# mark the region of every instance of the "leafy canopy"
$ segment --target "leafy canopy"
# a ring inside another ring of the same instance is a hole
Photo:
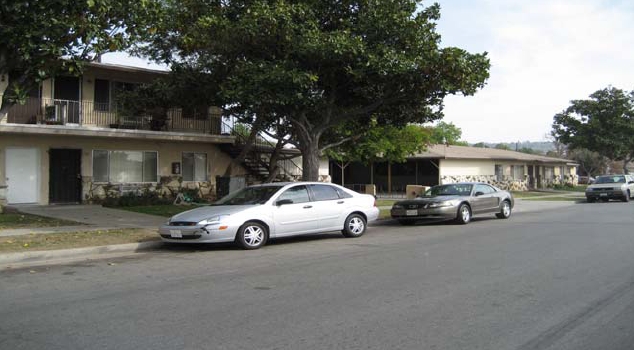
[[[570,149],[586,149],[613,160],[630,160],[634,154],[634,92],[629,93],[613,87],[609,87],[592,93],[589,99],[583,100],[572,100],[570,106],[560,113],[554,116],[552,134],[559,142],[568,145]]]
[[[448,94],[472,94],[484,86],[490,65],[486,53],[472,54],[455,47],[440,48],[440,36],[435,30],[441,8],[436,4],[424,8],[421,1],[409,0],[345,0],[244,0],[222,1],[198,0],[164,0],[167,16],[160,21],[159,30],[148,38],[150,44],[139,49],[157,60],[187,66],[215,77],[220,96],[228,112],[246,121],[252,121],[254,116],[265,125],[273,125],[283,118],[297,147],[303,152],[304,179],[315,180],[318,174],[318,158],[322,151],[341,141],[337,135],[342,125],[354,125],[355,131],[364,132],[375,119],[379,125],[405,126],[409,123],[422,123],[440,119],[442,115],[443,99]]]
[[[3,95],[2,109],[6,110],[10,105],[24,100],[29,90],[37,86],[39,82],[57,74],[80,74],[83,62],[93,59],[102,53],[124,49],[137,39],[139,34],[153,31],[152,19],[157,17],[160,8],[155,0],[130,1],[126,0],[52,0],[24,1],[0,1],[0,76],[8,77],[8,86]]]

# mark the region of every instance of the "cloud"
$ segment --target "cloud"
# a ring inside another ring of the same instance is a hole
[[[634,89],[634,47],[630,47],[634,39],[634,5],[625,2],[581,0],[577,1],[555,0],[517,1],[485,0],[463,1],[439,0],[442,9],[438,29],[445,46],[457,46],[472,52],[488,51],[491,62],[491,76],[486,87],[472,97],[451,97],[446,100],[445,118],[462,129],[464,139],[471,142],[486,141],[492,142],[526,140],[542,140],[550,131],[553,116],[567,107],[571,99],[583,99],[593,92],[609,85],[628,90]]]

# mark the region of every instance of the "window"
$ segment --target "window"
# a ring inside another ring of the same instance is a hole
[[[110,111],[110,82],[107,80],[99,79],[95,79],[94,84],[94,111]]]
[[[498,181],[502,181],[503,179],[503,169],[502,165],[498,164],[495,165],[495,170],[496,180]]]
[[[512,165],[511,168],[513,179],[518,180],[523,180],[524,178],[524,165]]]
[[[340,198],[335,188],[329,185],[311,185],[311,189],[314,196],[315,201],[336,200]]]
[[[207,181],[207,157],[206,153],[195,153],[189,152],[187,153],[183,153],[182,158],[182,169],[183,181]]]
[[[305,185],[301,185],[290,188],[285,191],[279,196],[277,200],[281,200],[290,199],[294,203],[302,203],[309,202],[309,198],[307,189]]]
[[[494,188],[488,185],[481,184],[477,184],[476,187],[475,192],[481,192],[484,194],[490,194],[496,192]]]
[[[554,178],[554,168],[552,167],[544,167],[544,176],[546,180],[553,180]]]
[[[156,182],[158,177],[158,157],[157,152],[147,151],[123,151],[93,150],[93,178],[95,182],[127,183]]]

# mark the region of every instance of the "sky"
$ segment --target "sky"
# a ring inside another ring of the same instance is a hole
[[[422,2],[424,7],[436,2],[441,5],[441,17],[437,24],[437,31],[442,37],[441,47],[455,46],[473,53],[487,52],[491,62],[490,77],[485,87],[473,96],[451,96],[445,99],[444,121],[453,123],[462,130],[462,139],[471,143],[484,142],[544,141],[548,139],[554,115],[568,107],[571,100],[588,98],[592,92],[611,86],[629,91],[634,90],[634,0],[435,0]],[[124,64],[150,68],[161,68],[139,59],[132,59],[123,54],[108,54],[103,57],[104,62]]]
[[[441,17],[436,26],[442,38],[441,46],[455,46],[473,53],[487,52],[491,62],[490,77],[485,87],[473,96],[451,96],[445,100],[445,121],[453,123],[462,130],[462,139],[472,143],[481,142],[544,141],[550,132],[554,115],[568,107],[573,99],[587,99],[592,92],[611,86],[629,91],[634,90],[634,1],[571,0],[435,0],[441,5]]]

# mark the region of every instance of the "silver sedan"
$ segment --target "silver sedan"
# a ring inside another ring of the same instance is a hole
[[[461,224],[465,224],[471,221],[472,216],[480,214],[495,213],[498,218],[506,219],[510,217],[515,202],[510,192],[498,188],[484,183],[455,183],[435,186],[426,191],[422,196],[409,200],[396,202],[391,209],[391,217],[398,220],[401,224],[406,225],[412,224],[419,220],[425,219],[432,220],[454,220]]]
[[[305,182],[295,183],[272,183],[247,187],[226,196],[210,206],[201,207],[175,215],[164,225],[159,228],[160,237],[164,242],[179,243],[198,243],[235,242],[245,249],[257,249],[264,245],[271,238],[282,237],[340,230],[347,237],[358,237],[364,234],[368,222],[378,219],[379,210],[375,205],[375,198],[370,195],[358,193],[334,184]]]

